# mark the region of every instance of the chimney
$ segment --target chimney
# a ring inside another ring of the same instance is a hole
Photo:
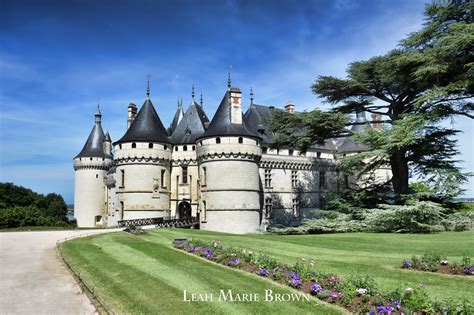
[[[127,129],[131,126],[131,125],[135,118],[137,114],[137,107],[134,103],[130,103],[128,106],[128,112]]]
[[[289,101],[284,107],[285,111],[289,113],[294,113],[295,111],[295,105],[291,102],[293,101]]]
[[[372,126],[374,130],[381,131],[383,128],[383,123],[381,121],[381,116],[382,115],[373,113],[371,116],[372,118]]]
[[[230,119],[232,124],[242,124],[242,119],[241,98],[241,92],[239,88],[236,88],[232,87],[229,92],[230,94]]]

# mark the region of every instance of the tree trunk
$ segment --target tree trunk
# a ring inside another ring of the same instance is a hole
[[[409,184],[409,176],[408,163],[406,157],[406,150],[397,150],[390,156],[390,161],[392,173],[392,182],[395,194],[397,199],[401,195],[410,193]]]

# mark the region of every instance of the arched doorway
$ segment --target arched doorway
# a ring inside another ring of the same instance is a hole
[[[191,206],[189,202],[183,201],[178,205],[178,211],[179,219],[182,219],[191,217]]]

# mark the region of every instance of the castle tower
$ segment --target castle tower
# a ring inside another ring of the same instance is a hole
[[[241,234],[246,233],[253,233],[259,231],[261,222],[260,185],[258,163],[261,157],[260,138],[248,129],[243,118],[241,103],[241,89],[230,87],[229,81],[229,87],[207,130],[197,141],[197,157],[199,165],[201,198],[200,213],[201,229]]]
[[[103,225],[106,212],[105,187],[104,178],[112,163],[112,156],[110,151],[104,151],[105,142],[105,138],[103,130],[101,126],[101,113],[98,105],[95,115],[95,124],[82,150],[74,159],[75,181],[74,214],[77,221],[78,227],[94,227]]]
[[[149,86],[146,100],[123,137],[114,143],[114,163],[116,167],[115,179],[118,208],[123,220],[146,218],[165,217],[170,215],[170,171],[172,147],[166,131],[155,109],[149,96]]]
[[[174,146],[171,182],[172,188],[171,193],[171,206],[172,216],[182,219],[190,216],[197,217],[198,205],[198,198],[199,172],[196,154],[196,139],[204,134],[205,126],[210,122],[202,107],[195,100],[194,86],[192,92],[192,100],[190,106],[184,114],[175,128],[170,138]]]

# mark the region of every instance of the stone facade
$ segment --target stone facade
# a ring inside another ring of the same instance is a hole
[[[335,167],[343,154],[350,154],[362,149],[345,140],[329,140],[325,146],[315,146],[303,155],[293,150],[269,150],[268,145],[270,136],[263,126],[264,116],[272,112],[274,108],[253,104],[253,97],[248,111],[242,115],[240,89],[229,87],[213,119],[210,123],[201,106],[193,100],[188,111],[184,114],[181,103],[170,127],[165,131],[149,97],[138,113],[133,104],[129,105],[127,120],[128,129],[124,136],[113,145],[114,151],[113,156],[106,144],[108,135],[103,139],[97,136],[97,141],[103,141],[104,155],[85,147],[73,161],[76,172],[75,191],[75,216],[80,227],[102,226],[106,227],[116,226],[118,221],[145,218],[168,217],[180,218],[192,216],[199,217],[200,229],[234,233],[253,233],[263,231],[268,227],[275,211],[283,211],[297,218],[302,210],[321,207],[327,202],[331,192],[338,192],[342,185],[348,185],[351,179],[340,175]],[[390,172],[385,169],[378,171],[381,179],[390,178]],[[295,112],[294,103],[285,107],[288,112]],[[100,126],[96,115],[96,122],[92,134]],[[348,151],[340,150],[344,145]]]

